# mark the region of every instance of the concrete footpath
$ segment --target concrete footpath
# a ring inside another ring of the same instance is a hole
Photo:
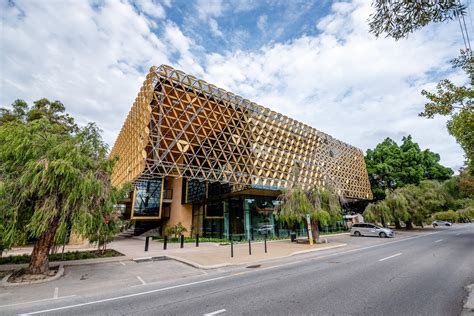
[[[220,245],[216,243],[201,243],[197,248],[194,243],[185,243],[184,248],[180,248],[180,243],[168,243],[167,250],[163,250],[163,243],[156,241],[150,241],[149,250],[145,253],[144,248],[145,240],[134,238],[115,241],[110,244],[110,248],[119,251],[134,260],[146,260],[154,258],[161,258],[165,257],[179,261],[201,269],[210,269],[228,266],[247,264],[264,260],[268,260],[286,257],[302,253],[317,251],[346,246],[346,243],[340,243],[332,242],[310,246],[309,244],[298,244],[289,240],[267,241],[267,253],[265,253],[265,247],[264,242],[251,242],[251,255],[249,255],[249,247],[248,243],[234,244],[233,248],[233,257],[231,257],[231,245]]]
[[[249,247],[248,243],[233,244],[233,257],[231,257],[231,246],[214,243],[200,243],[198,248],[194,243],[185,243],[184,248],[180,248],[180,243],[168,243],[166,251],[163,248],[163,243],[150,239],[148,251],[144,251],[145,243],[145,237],[134,237],[113,241],[108,246],[109,249],[113,249],[125,255],[124,256],[92,259],[50,262],[52,266],[63,264],[66,266],[114,262],[130,260],[137,261],[143,261],[157,259],[172,259],[200,269],[210,269],[231,266],[241,265],[263,261],[287,257],[302,253],[324,250],[346,246],[346,243],[340,242],[331,242],[329,237],[329,243],[314,245],[304,244],[300,244],[287,240],[267,241],[267,251],[265,254],[265,246],[263,241],[251,242],[251,255],[249,255]],[[65,251],[84,251],[96,249],[92,244],[86,243],[82,245],[66,246]],[[33,247],[23,247],[21,248],[14,248],[3,256],[14,255],[30,254]],[[0,270],[13,270],[27,266],[27,264],[14,264],[10,265],[0,265]],[[347,235],[347,233],[342,234],[330,235],[335,236]]]

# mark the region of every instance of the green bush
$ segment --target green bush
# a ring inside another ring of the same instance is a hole
[[[432,215],[432,216],[434,220],[441,220],[445,221],[456,222],[457,221],[459,217],[458,213],[451,210],[447,210],[449,211],[441,212],[437,212]]]
[[[84,259],[99,258],[120,256],[124,255],[112,249],[109,249],[104,252],[95,250],[96,251],[82,251],[66,252],[63,254],[58,253],[47,256],[50,262],[57,261],[82,260]],[[30,255],[18,255],[16,256],[9,256],[0,258],[0,264],[21,264],[30,262]]]
[[[165,233],[165,234],[169,236],[173,235],[175,239],[179,238],[179,236],[188,231],[187,230],[180,221],[179,223],[173,226],[166,228]]]

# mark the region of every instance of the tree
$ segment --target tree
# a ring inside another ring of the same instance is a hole
[[[461,51],[461,57],[451,61],[454,68],[463,68],[470,79],[470,86],[457,86],[447,79],[443,80],[438,83],[436,92],[430,92],[422,89],[422,94],[430,101],[425,104],[425,110],[418,115],[431,119],[437,115],[448,116],[447,127],[449,133],[454,137],[464,150],[466,157],[466,162],[469,167],[471,173],[474,173],[474,90],[472,87],[474,80],[474,61],[471,50]]]
[[[461,50],[461,56],[451,61],[454,68],[462,68],[468,76],[470,84],[458,86],[445,79],[438,83],[436,92],[422,91],[423,95],[430,101],[425,104],[425,109],[419,115],[430,119],[437,115],[448,116],[447,127],[449,132],[463,148],[466,156],[466,163],[469,167],[471,173],[474,174],[474,114],[473,101],[474,91],[472,87],[474,80],[474,62],[471,50],[466,47],[466,50]],[[377,36],[386,33],[387,37],[392,37],[397,40],[405,37],[416,30],[425,26],[431,22],[441,22],[465,15],[466,7],[459,1],[454,0],[402,1],[392,1],[376,0],[372,3],[376,13],[371,14],[369,20],[370,31]]]
[[[409,221],[410,215],[408,212],[408,206],[409,208],[408,202],[403,194],[394,190],[393,192],[387,193],[386,197],[385,202],[387,206],[391,211],[391,215],[397,229],[401,229],[401,222]]]
[[[373,194],[376,200],[384,199],[386,190],[392,190],[410,184],[418,184],[423,180],[444,180],[449,179],[452,174],[452,170],[443,166],[439,162],[440,158],[438,154],[434,153],[427,149],[422,151],[417,143],[413,142],[412,138],[409,134],[407,137],[403,137],[401,146],[391,139],[387,138],[373,149],[367,149],[365,160]]]
[[[387,227],[388,224],[393,221],[393,216],[392,218],[391,210],[385,201],[377,201],[379,202],[369,203],[363,213],[363,216],[366,221],[371,222],[380,223],[383,227]]]
[[[281,194],[279,198],[280,203],[276,209],[277,219],[285,221],[288,225],[293,226],[298,223],[305,223],[307,214],[310,216],[311,229],[315,240],[319,243],[319,224],[326,225],[327,223],[336,221],[341,219],[341,214],[342,210],[339,196],[332,188],[324,187],[315,187],[310,190],[306,191],[299,187],[294,187]]]
[[[407,37],[411,33],[427,25],[431,22],[442,22],[447,20],[451,20],[459,15],[464,15],[466,11],[466,7],[456,0],[436,0],[396,1],[374,0],[372,4],[376,12],[370,15],[369,20],[370,32],[374,33],[377,37],[385,33],[387,37],[391,37],[397,40]]]
[[[449,210],[447,211],[434,213],[433,215],[433,219],[436,220],[440,220],[453,222],[453,223],[457,221],[459,217],[458,213],[451,210]]]
[[[68,225],[80,235],[86,236],[89,228],[97,224],[96,215],[104,208],[114,203],[113,189],[110,180],[112,170],[115,160],[107,159],[107,147],[101,138],[99,129],[93,124],[89,124],[85,127],[79,129],[71,117],[65,113],[65,108],[59,101],[51,102],[45,98],[35,102],[31,108],[22,101],[14,101],[13,110],[1,109],[0,114],[0,179],[3,190],[0,190],[1,212],[7,217],[2,234],[2,242],[8,246],[32,237],[35,241],[28,272],[34,274],[43,274],[49,271],[48,253],[60,235],[66,231]]]

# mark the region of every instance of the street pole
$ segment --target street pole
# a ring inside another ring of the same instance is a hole
[[[264,234],[264,243],[265,253],[267,253],[267,234]]]
[[[311,226],[311,221],[310,216],[308,213],[306,216],[308,233],[309,241],[310,245],[313,245],[313,238]]]
[[[150,237],[148,236],[147,235],[145,242],[145,250],[147,253],[149,246],[149,241]]]

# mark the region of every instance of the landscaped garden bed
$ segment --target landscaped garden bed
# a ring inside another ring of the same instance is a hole
[[[104,252],[98,250],[90,251],[81,251],[67,252],[60,254],[53,254],[48,256],[49,262],[58,261],[62,261],[79,260],[86,259],[103,258],[112,257],[123,256],[123,254],[112,249],[109,249]],[[5,264],[22,264],[30,262],[31,256],[29,255],[18,255],[14,256],[0,257],[0,265]]]

